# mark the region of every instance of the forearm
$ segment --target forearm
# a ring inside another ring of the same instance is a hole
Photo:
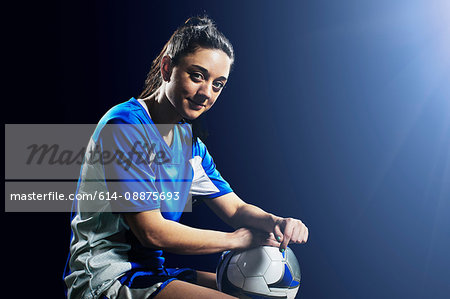
[[[309,233],[308,229],[300,220],[292,218],[282,218],[266,212],[258,207],[248,204],[242,204],[236,211],[232,218],[232,220],[236,225],[241,226],[255,228],[272,234],[273,238],[280,242],[274,245],[279,247],[282,253],[287,247],[289,243],[304,243],[307,241]]]
[[[242,200],[233,192],[206,202],[214,212],[225,222],[235,228],[240,228],[244,227],[259,230],[270,234],[273,239],[281,243],[280,250],[285,250],[290,242],[295,243],[303,243],[307,241],[309,232],[308,229],[300,220],[292,218],[282,218],[266,212],[260,208],[246,203]],[[273,246],[277,246],[276,242]]]
[[[164,219],[159,212],[153,211],[139,213],[127,214],[125,217],[132,231],[143,246],[156,249],[160,249],[179,254],[209,254],[239,247],[238,241],[239,241],[237,234],[217,231],[199,229],[190,227],[173,221]]]
[[[205,201],[212,210],[225,222],[237,230],[237,228],[246,227],[261,230],[271,233],[275,224],[281,218],[269,213],[256,206],[246,203],[233,192],[232,192],[222,196],[211,200]]]
[[[238,208],[235,213],[231,218],[231,222],[232,226],[236,228],[241,227],[249,227],[262,230],[268,232],[273,232],[273,228],[280,217],[274,215],[265,211],[259,207],[249,204],[245,203]]]
[[[157,247],[173,253],[179,254],[194,255],[217,253],[225,250],[234,249],[236,245],[233,234],[224,232],[194,228],[169,220],[165,220],[164,230],[157,234],[157,237],[150,237],[151,243],[147,245],[151,247]]]

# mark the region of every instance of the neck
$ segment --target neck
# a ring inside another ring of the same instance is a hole
[[[160,86],[154,93],[147,97],[143,99],[147,106],[151,116],[152,120],[155,124],[175,124],[181,121],[182,118],[170,102],[166,95],[165,95],[163,86]]]

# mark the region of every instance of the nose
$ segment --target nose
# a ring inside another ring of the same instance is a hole
[[[197,98],[198,98],[197,102],[202,103],[211,99],[213,92],[212,82],[205,82],[205,83],[201,85],[197,92]]]

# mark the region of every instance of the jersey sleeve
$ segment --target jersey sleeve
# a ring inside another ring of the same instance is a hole
[[[151,166],[147,145],[150,143],[142,125],[131,120],[120,118],[115,118],[107,122],[100,135],[100,142],[104,156],[103,159],[105,182],[110,195],[114,194],[116,198],[110,202],[113,212],[137,212],[156,209],[160,208],[160,202],[149,196],[150,192],[157,192],[156,179],[154,170]]]
[[[193,198],[198,199],[208,199],[218,197],[234,191],[229,184],[221,175],[217,169],[213,159],[207,149],[205,144],[199,139],[193,147],[193,157],[190,162],[194,171],[194,176],[190,191]]]

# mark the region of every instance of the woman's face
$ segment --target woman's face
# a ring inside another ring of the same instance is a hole
[[[184,118],[192,120],[198,117],[212,107],[220,94],[227,80],[230,70],[231,60],[225,52],[215,49],[210,49],[200,48],[193,53],[191,53],[180,59],[179,63],[171,68],[170,80],[166,82],[165,91],[167,97],[180,115]]]

